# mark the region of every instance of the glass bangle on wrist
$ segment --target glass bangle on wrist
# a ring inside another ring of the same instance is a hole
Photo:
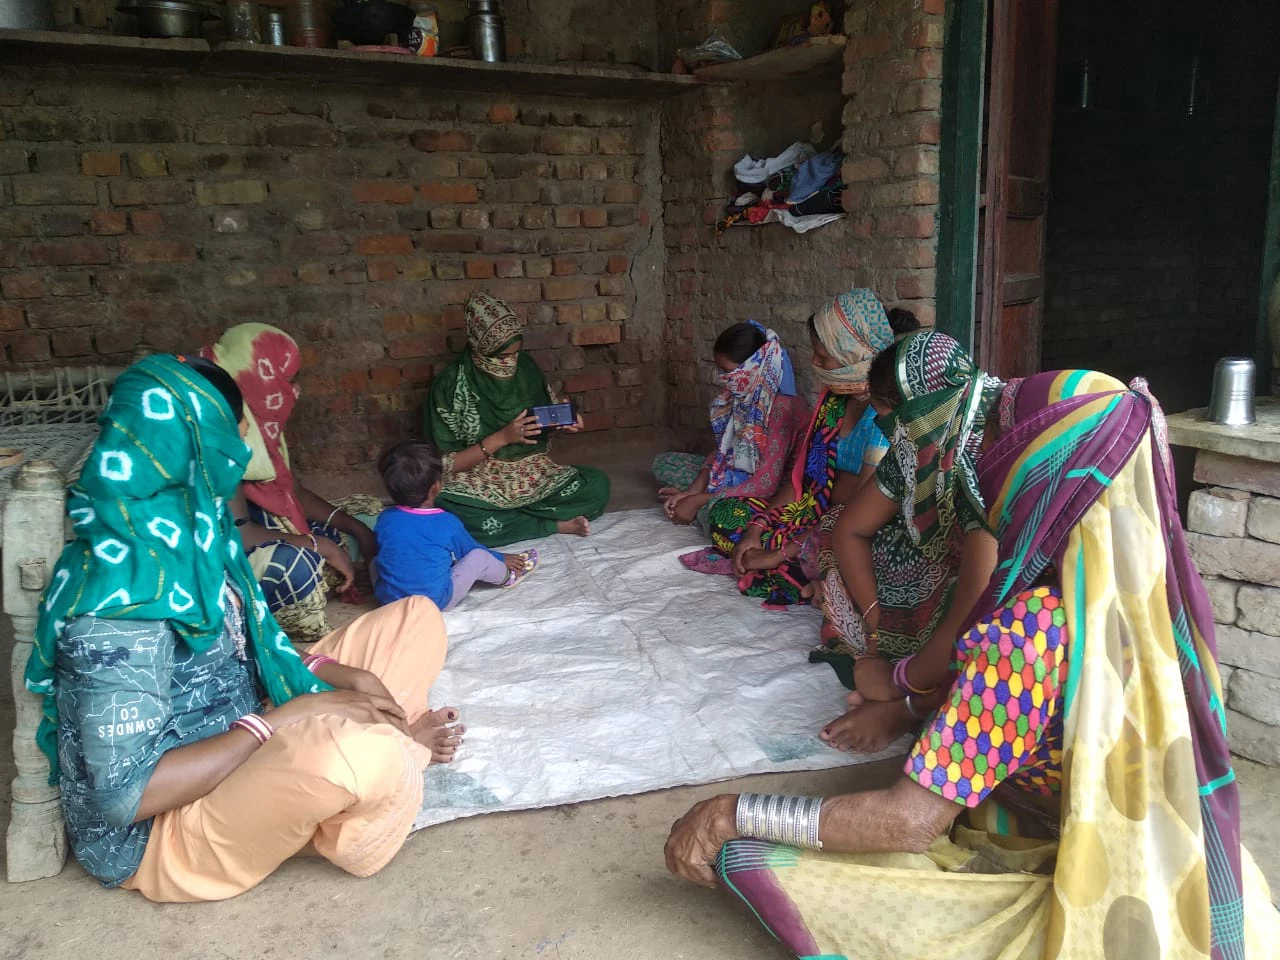
[[[244,730],[256,738],[260,745],[264,744],[273,736],[274,730],[268,722],[261,716],[257,714],[246,714],[231,723],[229,729],[236,728]]]

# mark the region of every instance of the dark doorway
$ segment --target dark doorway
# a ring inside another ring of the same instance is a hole
[[[1254,355],[1256,345],[1269,178],[1280,59],[1274,39],[1280,35],[1280,5],[1268,0],[1238,0],[1230,5],[1204,0],[1060,0],[1058,27],[1058,77],[1051,149],[1041,356],[1042,369],[1088,367],[1125,379],[1144,374],[1171,412],[1207,403],[1214,361],[1227,354]]]

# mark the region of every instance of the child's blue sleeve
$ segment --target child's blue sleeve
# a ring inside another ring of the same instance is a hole
[[[460,559],[472,551],[478,549],[484,549],[499,561],[504,559],[503,554],[497,551],[487,549],[474,540],[460,520],[454,517],[454,521],[456,525],[452,544],[450,548],[456,558]]]

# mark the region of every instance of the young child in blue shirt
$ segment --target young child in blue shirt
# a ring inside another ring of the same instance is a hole
[[[379,471],[395,505],[380,513],[375,528],[378,550],[375,575],[375,593],[379,603],[386,604],[410,595],[428,596],[442,611],[452,610],[478,581],[506,587],[513,586],[532,573],[538,562],[537,550],[507,555],[481,547],[468,533],[459,518],[433,505],[442,487],[442,461],[436,449],[427,442],[404,441],[391,447],[379,460]]]

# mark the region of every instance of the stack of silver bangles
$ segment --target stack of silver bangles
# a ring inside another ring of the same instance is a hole
[[[822,798],[745,793],[739,795],[736,810],[736,826],[739,836],[765,840],[785,845],[819,850],[823,847],[818,835]]]

